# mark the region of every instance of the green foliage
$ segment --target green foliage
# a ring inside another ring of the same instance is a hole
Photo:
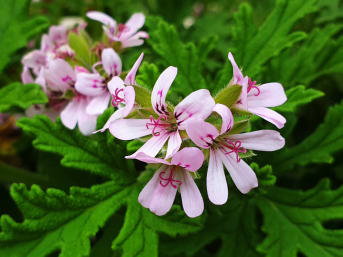
[[[20,83],[13,83],[0,89],[0,112],[4,112],[8,111],[12,108],[16,108],[26,109],[34,104],[39,104],[46,103],[48,100],[46,94],[43,92],[42,87],[36,84],[28,84],[24,85]]]
[[[190,220],[181,209],[182,202],[178,193],[174,205],[168,214],[162,217],[156,216],[138,202],[138,194],[156,170],[156,165],[147,165],[124,158],[140,147],[144,142],[137,140],[128,142],[115,139],[108,131],[84,137],[77,129],[71,130],[64,127],[59,119],[54,122],[44,116],[20,119],[17,123],[24,133],[15,128],[8,132],[8,123],[0,123],[0,148],[6,147],[10,140],[18,140],[17,156],[0,156],[0,190],[2,202],[0,206],[0,256],[19,257],[85,257],[143,256],[252,257],[342,256],[343,243],[342,220],[342,189],[343,108],[342,95],[343,47],[342,2],[337,0],[240,0],[190,1],[185,4],[180,0],[173,1],[151,0],[146,1],[120,0],[110,1],[54,0],[29,4],[29,0],[0,0],[2,6],[0,22],[0,72],[7,68],[0,79],[12,82],[9,76],[19,78],[21,53],[16,51],[26,45],[30,38],[42,32],[49,19],[54,24],[65,16],[84,16],[87,10],[99,10],[113,16],[118,23],[123,23],[136,11],[145,13],[147,17],[144,29],[150,37],[142,47],[125,49],[120,55],[125,70],[129,69],[141,51],[145,53],[144,61],[137,73],[135,91],[137,104],[133,114],[151,113],[150,93],[161,72],[170,65],[178,67],[178,74],[166,100],[174,104],[193,91],[202,88],[209,89],[217,102],[229,106],[235,115],[234,129],[222,136],[261,129],[276,129],[263,119],[252,119],[252,114],[231,108],[240,96],[241,87],[236,85],[227,87],[232,77],[231,65],[226,54],[231,51],[244,74],[261,84],[273,81],[283,83],[288,100],[284,105],[272,108],[286,117],[287,123],[280,133],[286,140],[286,147],[276,152],[249,151],[242,155],[258,177],[259,187],[244,195],[237,191],[226,170],[229,187],[229,201],[223,206],[213,205],[206,195],[206,164],[194,175],[205,202],[205,213],[200,217]],[[47,102],[47,98],[39,85],[14,83],[0,89],[0,112],[11,112]],[[69,42],[76,54],[71,64],[79,63],[90,69],[97,57],[89,51],[94,45],[92,38],[99,38],[102,33],[101,24],[88,19],[87,34],[70,33]],[[97,129],[101,129],[116,109],[110,106],[97,120]],[[208,119],[220,128],[221,118],[213,113]],[[7,187],[20,212],[10,201]],[[28,11],[32,14],[46,15],[29,18]],[[312,188],[323,176],[328,178]],[[329,180],[338,189],[331,189]],[[9,186],[13,182],[26,183]]]
[[[312,102],[315,99],[323,96],[325,94],[324,93],[318,90],[314,89],[306,89],[305,86],[300,85],[292,88],[286,91],[287,99],[286,103],[282,105],[275,108],[275,110],[286,112],[292,112],[296,110],[299,106]]]
[[[342,229],[337,229],[333,230],[325,228],[325,223],[343,218],[343,187],[336,190],[331,190],[329,181],[325,180],[320,183],[314,188],[305,192],[291,190],[274,187],[269,189],[269,193],[261,199],[258,204],[261,209],[264,216],[264,220],[263,231],[267,234],[266,238],[258,248],[261,253],[268,257],[296,257],[300,253],[306,256],[315,257],[323,257],[342,256],[343,252]]]
[[[159,76],[159,72],[158,68],[155,64],[151,63],[143,62],[139,69],[138,76],[137,74],[136,81],[138,85],[146,87],[148,89],[152,90],[155,82],[156,82]]]
[[[165,68],[168,66],[174,66],[178,68],[178,74],[174,84],[175,84],[170,90],[176,91],[182,95],[185,96],[197,89],[206,88],[206,84],[204,79],[201,74],[201,62],[204,56],[199,57],[199,53],[197,47],[192,43],[184,44],[180,39],[175,27],[168,24],[160,18],[156,17],[148,17],[146,24],[148,26],[150,33],[150,38],[148,42],[156,53],[161,57],[161,61]]]
[[[60,121],[53,123],[50,119],[45,116],[35,116],[33,119],[23,118],[17,123],[23,130],[33,134],[37,137],[33,143],[36,148],[40,150],[58,154],[63,156],[61,163],[65,166],[89,171],[97,175],[113,179],[117,181],[127,182],[131,179],[132,173],[130,170],[132,169],[131,162],[124,160],[125,148],[113,142],[113,138],[106,139],[106,135],[98,135],[91,137],[86,138],[76,130],[73,131],[66,128],[62,125]],[[125,172],[127,176],[121,176]],[[101,140],[96,140],[97,136]]]
[[[294,86],[298,83],[302,83],[307,86],[310,82],[319,77],[328,74],[341,72],[343,68],[343,52],[342,48],[343,44],[343,38],[341,37],[337,39],[332,38],[337,34],[342,31],[343,27],[342,25],[330,24],[323,28],[315,28],[308,36],[302,45],[297,49],[290,49],[286,51],[277,59],[273,60],[272,65],[273,65],[273,69],[271,73],[273,78],[277,77],[283,83],[286,88]]]
[[[167,216],[162,218],[153,214],[148,210],[142,207],[138,202],[138,190],[133,190],[130,197],[127,200],[128,206],[124,223],[122,228],[119,234],[114,241],[112,246],[113,250],[122,249],[123,254],[120,256],[127,257],[137,256],[146,257],[151,257],[158,256],[158,237],[157,232],[162,232],[170,236],[183,235],[201,230],[201,218],[191,219],[185,216],[178,206],[175,206]]]
[[[272,163],[281,170],[291,170],[296,165],[306,165],[312,162],[317,163],[333,163],[333,154],[343,148],[343,101],[341,103],[330,108],[323,123],[309,136],[304,140],[295,146],[286,149],[279,153]]]
[[[261,71],[262,65],[266,63],[269,59],[277,55],[286,48],[290,47],[295,43],[305,38],[306,34],[300,31],[296,32],[290,32],[295,23],[306,15],[307,15],[317,10],[316,3],[317,0],[300,1],[296,0],[277,0],[275,3],[275,7],[267,18],[262,26],[257,30],[254,26],[250,26],[252,19],[252,13],[248,5],[242,5],[236,17],[236,24],[234,29],[233,38],[234,51],[236,60],[239,65],[244,68],[244,72],[251,77],[253,77]]]
[[[10,0],[1,0],[0,3],[1,8],[0,13],[0,58],[0,73],[10,61],[13,54],[18,50],[26,45],[29,39],[46,29],[48,25],[48,20],[45,18],[40,16],[30,19],[29,20],[27,14],[30,0],[18,0],[14,1]]]
[[[57,250],[61,250],[60,257],[76,257],[87,256],[90,251],[90,238],[96,234],[106,221],[124,202],[125,197],[130,191],[130,187],[125,187],[119,186],[114,182],[108,182],[101,185],[94,186],[90,189],[71,187],[69,195],[57,189],[49,189],[45,192],[37,186],[33,186],[29,191],[23,184],[14,184],[11,189],[11,194],[22,212],[25,219],[23,223],[18,223],[8,216],[4,215],[1,217],[0,248],[0,253],[2,256],[31,257],[43,257]]]

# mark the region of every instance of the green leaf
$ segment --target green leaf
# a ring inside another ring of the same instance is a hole
[[[142,86],[148,89],[152,90],[154,85],[158,78],[160,74],[159,73],[158,67],[155,64],[151,63],[143,62],[139,69],[138,75],[136,76],[136,80],[137,84]]]
[[[88,68],[92,67],[92,66],[94,62],[93,58],[92,53],[90,50],[90,47],[86,39],[85,35],[81,34],[83,33],[78,34],[71,32],[70,34],[69,32],[68,42],[71,48],[74,50],[75,54],[75,58],[85,66]]]
[[[157,232],[162,232],[170,236],[183,235],[201,230],[201,222],[202,218],[197,218],[193,219],[186,217],[184,213],[176,206],[173,207],[169,214],[163,217],[159,217],[142,207],[138,202],[138,190],[134,190],[131,194],[127,201],[128,207],[125,218],[124,224],[119,234],[113,243],[112,247],[115,251],[121,249],[123,253],[121,257],[131,257],[135,256],[144,257],[158,257],[158,236]]]
[[[292,112],[296,110],[299,106],[312,102],[313,100],[318,98],[324,95],[324,93],[318,90],[314,89],[306,89],[305,86],[300,85],[295,87],[294,87],[286,91],[287,99],[287,101],[282,105],[275,108],[275,110],[286,112]]]
[[[135,99],[136,101],[140,106],[149,108],[152,107],[151,102],[151,93],[147,88],[140,86],[136,85],[135,88]]]
[[[257,249],[267,257],[294,257],[299,256],[299,253],[309,257],[330,257],[343,255],[343,242],[342,238],[343,232],[342,228],[333,230],[325,228],[324,223],[335,220],[343,219],[343,186],[336,190],[331,190],[329,181],[325,180],[313,189],[304,192],[274,187],[269,189],[269,192],[260,199],[258,204],[262,211],[264,218],[263,230],[268,236]]]
[[[218,103],[223,104],[230,108],[233,105],[237,102],[241,94],[242,90],[242,86],[238,85],[233,85],[225,88],[218,93],[215,98],[215,102]]]
[[[59,120],[55,123],[45,116],[38,115],[33,118],[23,118],[18,121],[18,126],[22,128],[26,132],[34,134],[37,138],[33,141],[33,145],[40,150],[58,154],[63,156],[61,162],[63,166],[89,171],[94,174],[113,179],[119,182],[127,183],[133,179],[131,172],[134,170],[132,162],[123,158],[126,154],[125,147],[118,143],[113,142],[113,137],[106,138],[106,133],[98,135],[86,137],[81,134],[76,130],[70,130],[64,127]]]
[[[312,162],[317,163],[332,163],[333,159],[332,154],[342,149],[343,149],[343,101],[341,103],[330,108],[323,123],[308,137],[294,147],[287,148],[277,154],[272,160],[273,166],[275,166],[275,170],[291,170],[296,165],[304,166]]]
[[[24,85],[20,83],[13,83],[0,89],[0,112],[4,112],[8,111],[12,108],[18,107],[23,109],[27,109],[29,107],[34,104],[42,104],[48,102],[48,98],[39,85],[35,84],[26,84]]]
[[[30,2],[29,0],[1,0],[0,3],[1,8],[0,11],[0,50],[0,73],[11,60],[11,55],[21,48],[25,47],[29,39],[35,35],[39,33],[48,27],[48,20],[44,17],[39,16],[28,20],[28,9]]]
[[[146,25],[149,29],[149,33],[150,39],[147,41],[153,49],[162,59],[162,63],[165,67],[170,65],[178,67],[178,73],[174,85],[171,89],[185,96],[198,89],[206,88],[206,84],[201,72],[201,60],[199,58],[199,53],[196,47],[193,43],[184,44],[180,39],[176,29],[173,25],[168,24],[159,17],[147,17]]]
[[[272,63],[272,70],[268,72],[271,76],[271,79],[277,79],[283,83],[286,88],[293,86],[300,83],[308,86],[310,82],[319,77],[326,74],[338,73],[342,73],[343,67],[343,36],[337,40],[332,39],[337,34],[343,30],[343,24],[331,24],[323,28],[315,28],[300,47],[287,50],[279,57],[274,59]]]
[[[236,17],[236,23],[233,36],[234,36],[235,57],[237,64],[243,68],[245,74],[253,77],[261,71],[261,67],[270,59],[274,56],[278,55],[282,50],[291,46],[296,42],[305,39],[306,33],[302,32],[295,32],[289,33],[296,22],[305,16],[317,10],[316,4],[317,0],[298,1],[299,0],[276,0],[275,7],[260,28],[256,30],[255,26],[252,22],[252,13],[249,7],[245,4],[240,8],[239,13]]]
[[[222,206],[217,206],[213,207],[207,219],[203,229],[198,232],[185,237],[169,238],[161,242],[161,256],[167,255],[170,256],[214,256],[212,251],[209,253],[204,249],[213,243],[220,240],[221,244],[220,249],[218,244],[216,244],[216,256],[221,257],[235,256],[258,257],[262,256],[256,251],[256,247],[262,236],[258,229],[257,222],[257,216],[256,207],[253,199],[243,195],[234,191],[230,191],[231,195],[228,203]]]
[[[108,182],[104,184],[95,186],[89,189],[84,188],[72,187],[69,195],[57,189],[49,189],[45,192],[37,186],[32,186],[29,191],[23,184],[14,184],[11,188],[11,195],[23,213],[25,220],[20,224],[5,214],[1,217],[0,248],[0,255],[5,256],[28,257],[43,257],[59,249],[61,250],[59,257],[79,257],[88,256],[91,246],[90,241],[90,237],[95,236],[99,229],[104,226],[107,219],[123,205],[126,197],[130,191],[130,187],[121,187],[112,182]]]

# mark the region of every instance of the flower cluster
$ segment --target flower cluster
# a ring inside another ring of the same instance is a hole
[[[103,28],[108,37],[106,42],[93,43],[85,30],[87,25],[84,21],[69,28],[64,25],[52,26],[47,34],[43,35],[41,42],[41,48],[25,55],[22,60],[23,67],[22,80],[24,84],[35,82],[41,85],[48,97],[49,101],[48,105],[36,105],[27,110],[27,115],[31,116],[38,113],[43,113],[55,120],[59,115],[63,124],[73,130],[77,124],[81,132],[85,135],[91,134],[95,130],[97,118],[108,106],[111,96],[116,98],[111,102],[115,106],[124,101],[127,105],[126,110],[122,110],[119,117],[123,117],[129,113],[129,105],[134,102],[134,95],[132,99],[132,88],[118,88],[121,80],[122,70],[122,63],[118,53],[129,47],[138,46],[144,43],[143,39],[148,37],[148,33],[138,30],[144,25],[145,17],[142,13],[135,13],[125,24],[116,24],[115,20],[103,13],[93,11],[86,13],[88,17],[103,23]],[[71,38],[76,39],[78,44],[89,47],[90,51],[83,54],[87,56],[79,56],[70,45]],[[143,56],[141,56],[126,77],[125,84],[135,85],[135,75]],[[85,64],[85,60],[94,60],[94,62]]]
[[[161,165],[141,192],[138,201],[157,215],[165,215],[172,207],[177,191],[180,190],[184,211],[191,218],[202,214],[204,207],[203,199],[194,179],[198,177],[196,173],[206,160],[209,164],[206,179],[208,197],[213,204],[225,204],[228,198],[228,188],[224,168],[226,168],[238,190],[244,194],[258,186],[258,180],[254,172],[242,158],[251,156],[252,150],[261,151],[274,151],[283,147],[285,143],[284,138],[275,130],[262,130],[243,133],[242,125],[254,114],[272,123],[278,128],[282,128],[286,121],[284,117],[269,108],[283,104],[287,99],[281,83],[271,83],[259,85],[249,77],[242,74],[230,52],[228,57],[233,66],[233,78],[224,90],[229,90],[233,87],[238,87],[242,91],[231,106],[224,102],[218,103],[207,89],[200,89],[191,93],[175,106],[166,101],[168,91],[177,75],[177,68],[170,66],[163,71],[155,83],[151,93],[136,83],[135,76],[143,58],[143,52],[139,57],[129,72],[122,72],[122,62],[119,55],[125,48],[141,45],[148,36],[146,32],[138,31],[144,24],[144,14],[134,14],[126,24],[117,24],[115,20],[105,14],[97,12],[89,12],[87,16],[102,23],[106,41],[92,45],[90,56],[95,55],[90,66],[84,66],[77,57],[76,51],[68,43],[68,34],[73,33],[90,41],[84,30],[86,25],[79,25],[69,30],[60,26],[51,28],[48,35],[43,36],[40,50],[36,50],[23,57],[24,70],[22,76],[25,83],[35,82],[41,84],[49,99],[49,105],[42,107],[32,107],[55,117],[60,115],[62,123],[72,130],[77,124],[81,132],[85,135],[104,131],[108,129],[113,136],[121,140],[139,139],[144,143],[136,152],[125,158]],[[110,105],[117,108],[101,130],[95,131],[97,117]],[[150,106],[142,105],[137,93],[143,91],[148,93]],[[249,114],[245,120],[239,120],[235,112]]]

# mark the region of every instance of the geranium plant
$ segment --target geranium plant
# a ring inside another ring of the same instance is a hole
[[[27,257],[58,256],[62,257],[165,256],[215,256],[322,257],[343,256],[343,193],[341,169],[342,165],[343,131],[342,75],[343,67],[342,7],[339,1],[314,0],[238,1],[212,1],[179,3],[175,1],[55,1],[3,0],[0,24],[0,81],[0,180],[2,196],[0,226],[0,256]]]

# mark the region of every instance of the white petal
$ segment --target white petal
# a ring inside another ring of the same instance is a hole
[[[122,71],[122,63],[120,58],[118,54],[111,48],[107,48],[102,51],[102,61],[103,67],[106,73],[110,76],[115,76],[120,75],[120,74]]]
[[[200,119],[205,120],[212,112],[215,105],[215,102],[211,95],[209,91],[205,89],[200,89],[190,94],[184,99],[175,107],[174,114],[179,126],[179,129],[185,129],[186,123],[191,119]]]
[[[217,151],[224,164],[237,188],[238,188],[240,192],[244,194],[248,193],[251,189],[258,187],[258,181],[256,176],[254,172],[249,165],[242,160],[241,159],[238,163],[234,154],[225,154],[225,153],[221,151]]]
[[[257,131],[245,133],[232,135],[230,135],[230,139],[233,140],[240,140],[242,144],[240,145],[243,147],[247,149],[263,151],[275,151],[281,149],[285,144],[285,140],[280,134],[278,131],[270,130],[261,130]]]
[[[207,188],[208,196],[211,202],[218,205],[223,205],[221,204],[227,203],[226,202],[228,198],[228,188],[225,174],[224,172],[223,163],[217,151],[210,150],[210,156],[208,170],[206,179],[207,183]]]
[[[177,68],[171,66],[164,70],[157,80],[154,86],[151,96],[151,100],[152,106],[157,114],[161,115],[162,114],[168,114],[165,99],[169,89],[175,78],[177,73]]]
[[[193,179],[189,173],[183,169],[181,170],[183,171],[178,171],[178,173],[182,172],[183,180],[182,178],[182,183],[180,187],[180,191],[181,195],[183,208],[185,212],[189,217],[193,218],[199,216],[203,213],[204,208],[204,204],[203,199],[199,190]]]
[[[281,84],[279,83],[268,83],[257,87],[260,93],[256,92],[257,89],[251,89],[248,95],[248,107],[273,107],[278,106],[283,104],[287,99],[285,92]]]
[[[149,156],[154,157],[158,154],[168,139],[170,134],[168,132],[164,132],[162,130],[159,136],[153,136],[140,148],[133,154],[129,157],[133,157],[137,154],[141,152],[142,152]]]
[[[165,159],[169,159],[170,158],[179,150],[181,146],[182,140],[178,131],[171,133],[169,138],[167,151]]]
[[[146,125],[146,124],[150,122],[150,120],[146,119],[121,119],[113,122],[109,128],[112,135],[122,140],[130,140],[142,137],[148,135],[152,133],[152,128],[148,129]]]
[[[270,122],[280,129],[283,128],[285,123],[286,123],[286,119],[283,116],[276,112],[272,110],[265,107],[250,107],[252,108],[248,108],[248,111],[259,116],[264,119]]]

